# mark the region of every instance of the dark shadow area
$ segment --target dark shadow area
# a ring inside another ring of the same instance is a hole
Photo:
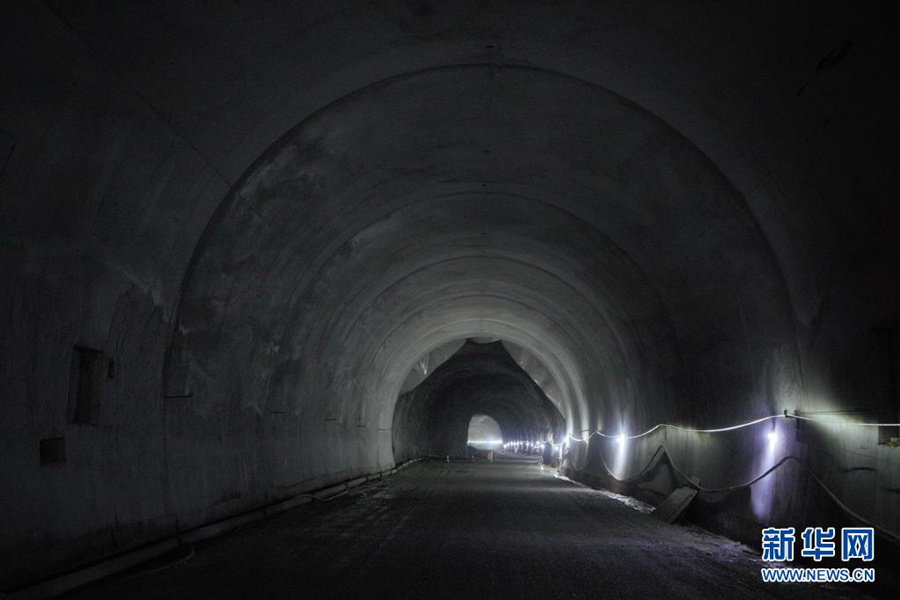
[[[855,524],[878,528],[879,585],[898,560],[882,537],[900,542],[900,212],[898,44],[893,2],[523,2],[511,0],[305,0],[218,2],[32,2],[0,2],[0,597],[11,600],[61,593],[234,528],[393,477],[431,455],[442,460],[346,514],[313,508],[324,517],[281,534],[276,528],[221,560],[191,559],[204,586],[158,587],[192,597],[315,597],[341,590],[359,595],[634,596],[735,596],[712,580],[728,566],[670,544],[658,554],[643,525],[619,528],[620,513],[600,514],[589,496],[562,492],[531,462],[538,441],[545,466],[559,461],[571,476],[656,503],[699,479],[688,519],[752,546],[765,528]],[[467,449],[467,425],[476,413],[496,420],[504,438],[525,456],[520,468]],[[126,591],[155,597],[132,580]]]

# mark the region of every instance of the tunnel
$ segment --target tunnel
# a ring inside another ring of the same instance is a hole
[[[555,2],[384,0],[115,3],[22,0],[3,4],[0,16],[0,598],[291,597],[595,597],[600,589],[627,597],[763,596],[784,589],[759,577],[769,567],[767,531],[795,532],[798,568],[860,569],[875,576],[828,588],[806,580],[796,593],[895,597],[900,581],[890,565],[900,558],[900,263],[898,37],[887,2]],[[808,560],[801,531],[832,526],[838,549],[830,561]],[[870,559],[840,555],[844,532],[868,531]],[[492,460],[470,441],[499,442]]]
[[[476,413],[471,417],[467,431],[467,446],[482,447],[490,449],[494,447],[503,445],[503,430],[497,421],[491,417],[480,413]]]
[[[392,426],[394,434],[393,452],[395,461],[403,462],[423,456],[466,457],[468,445],[483,449],[497,449],[504,444],[525,444],[536,447],[539,443],[562,443],[564,439],[564,423],[558,408],[537,383],[515,360],[502,342],[469,338],[461,345],[452,342],[451,347],[461,346],[454,354],[427,376],[427,362],[410,374],[412,383],[425,376],[425,380],[397,399]]]

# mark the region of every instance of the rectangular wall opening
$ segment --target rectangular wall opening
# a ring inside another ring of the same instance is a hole
[[[104,355],[101,351],[75,346],[73,354],[70,376],[68,407],[68,422],[78,424],[92,424],[96,425],[99,421],[99,408],[103,382],[107,374]]]
[[[65,447],[65,439],[62,437],[50,438],[40,440],[40,465],[64,462],[66,458]]]

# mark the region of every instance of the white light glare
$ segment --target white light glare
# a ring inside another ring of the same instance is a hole
[[[769,448],[774,449],[777,443],[778,439],[778,433],[775,431],[770,431],[767,435],[769,442]]]
[[[624,434],[619,434],[616,439],[618,444],[620,447],[624,447],[626,440],[626,436],[625,438]]]

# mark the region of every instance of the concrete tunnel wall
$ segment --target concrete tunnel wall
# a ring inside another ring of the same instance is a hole
[[[659,422],[715,428],[790,409],[893,421],[871,328],[897,332],[900,301],[896,198],[897,97],[885,74],[896,68],[896,41],[876,3],[862,7],[667,5],[639,8],[619,3],[567,7],[513,3],[363,3],[334,1],[241,5],[9,3],[2,8],[0,111],[0,396],[0,508],[0,589],[6,589],[283,497],[388,467],[397,461],[394,439],[417,448],[413,431],[395,430],[397,398],[429,383],[420,366],[444,361],[468,337],[498,338],[559,408],[569,434],[639,432]],[[800,441],[789,435],[783,452],[805,456],[846,502],[887,528],[900,530],[896,450],[878,445],[877,433],[844,426]],[[728,438],[669,440],[682,468],[722,484],[749,479],[763,467],[754,432]],[[800,471],[789,465],[766,483],[774,502],[756,507],[750,498],[718,504],[724,522],[783,523],[817,504]],[[115,365],[104,379],[96,424],[68,423],[67,403],[74,346],[101,350]],[[568,466],[582,473],[601,473],[593,445],[573,445]],[[39,441],[64,438],[65,462],[40,464]],[[635,447],[617,468],[633,471],[654,448],[652,441]],[[848,38],[853,48],[829,66]]]
[[[562,443],[565,434],[564,421],[558,409],[539,386],[497,340],[491,343],[478,343],[470,339],[448,360],[444,362],[419,385],[398,398],[393,417],[393,453],[396,461],[404,461],[423,456],[466,456],[471,420],[474,415],[482,415],[493,419],[500,427],[503,441],[534,442],[547,440]]]

